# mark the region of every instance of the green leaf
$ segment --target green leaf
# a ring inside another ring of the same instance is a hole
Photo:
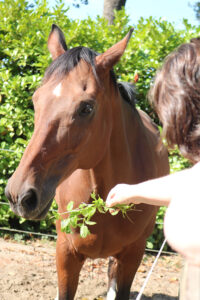
[[[90,218],[96,213],[96,207],[90,207],[87,214],[87,217]]]
[[[147,240],[146,247],[149,249],[153,249],[154,247],[152,242],[148,241]]]
[[[96,222],[88,220],[85,220],[85,223],[88,225],[95,225],[96,223]]]
[[[96,200],[96,195],[94,191],[91,193],[91,198],[94,200]]]
[[[70,225],[74,228],[76,228],[77,227],[78,217],[76,214],[75,216],[71,217],[73,218],[69,217],[70,219]]]
[[[19,222],[21,224],[22,224],[27,221],[25,220],[27,219],[21,218]]]
[[[90,233],[90,232],[87,226],[83,224],[82,224],[80,228],[80,235],[82,238],[86,238]]]
[[[74,203],[73,201],[70,201],[67,206],[67,211],[71,211],[73,209]]]
[[[106,213],[105,208],[101,207],[97,207],[97,210],[101,213],[105,213],[105,211]]]
[[[61,230],[64,232],[69,233],[73,232],[71,230],[70,224],[71,226],[70,222],[72,221],[68,218],[66,219],[65,219],[61,221]]]
[[[110,209],[109,208],[110,214],[114,216],[118,214],[120,210]]]

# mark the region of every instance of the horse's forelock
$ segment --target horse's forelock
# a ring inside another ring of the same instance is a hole
[[[53,76],[57,78],[59,80],[61,79],[77,66],[81,59],[82,59],[91,65],[93,73],[96,79],[99,80],[97,75],[95,61],[95,57],[99,54],[88,48],[84,47],[76,47],[66,51],[65,53],[61,55],[50,64],[46,71],[43,79],[43,83],[47,82]]]

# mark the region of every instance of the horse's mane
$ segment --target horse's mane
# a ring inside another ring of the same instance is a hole
[[[96,70],[95,57],[100,54],[86,47],[80,46],[81,47],[76,47],[68,50],[63,54],[53,61],[47,69],[43,79],[43,83],[46,83],[50,79],[52,75],[58,80],[59,80],[69,73],[73,68],[75,68],[80,61],[82,59],[91,65],[93,73],[97,81],[100,82],[98,75]],[[113,83],[116,88],[118,87],[122,98],[132,106],[135,107],[135,96],[136,94],[133,85],[123,82],[118,83],[115,74],[111,68],[110,75]]]
[[[136,96],[136,90],[134,85],[130,83],[126,82],[117,82],[118,87],[121,95],[123,99],[127,102],[134,108],[135,108]]]

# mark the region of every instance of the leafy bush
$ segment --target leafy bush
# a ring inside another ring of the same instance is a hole
[[[0,2],[0,150],[0,201],[7,203],[4,194],[4,190],[7,180],[16,168],[33,130],[33,119],[34,115],[31,99],[33,93],[41,81],[44,71],[51,61],[46,44],[52,23],[59,25],[64,32],[68,46],[73,47],[81,45],[89,47],[101,53],[125,36],[130,28],[129,19],[123,10],[117,13],[114,25],[108,25],[106,21],[98,16],[95,21],[90,18],[82,21],[76,20],[70,20],[70,11],[64,8],[64,1],[60,1],[53,9],[49,8],[45,0],[34,5],[25,0],[9,0]],[[141,18],[135,26],[135,30],[125,54],[115,68],[116,73],[119,80],[133,82],[135,74],[139,74],[139,79],[136,85],[138,92],[138,106],[147,111],[152,117],[156,118],[148,104],[146,96],[151,82],[156,70],[163,61],[164,57],[180,44],[199,34],[200,29],[192,26],[184,20],[185,29],[181,30],[176,30],[173,25],[166,21],[156,20],[152,18],[146,19]],[[0,204],[0,226],[14,226],[18,228],[50,232],[54,231],[54,221],[49,213],[47,219],[38,223],[25,221],[15,216],[6,204]],[[153,239],[159,244],[161,238],[154,235]],[[182,164],[178,166],[178,170],[186,165]],[[164,215],[161,209],[159,217]],[[2,151],[8,149],[13,152]],[[175,157],[173,153],[171,160]],[[179,160],[174,163],[179,164]]]

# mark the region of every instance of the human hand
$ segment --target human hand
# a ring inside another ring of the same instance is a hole
[[[110,191],[107,197],[106,201],[106,205],[109,207],[116,206],[114,205],[121,204],[128,204],[132,203],[137,204],[141,203],[139,199],[134,193],[135,189],[134,190],[134,185],[122,184],[118,184],[112,189]]]

